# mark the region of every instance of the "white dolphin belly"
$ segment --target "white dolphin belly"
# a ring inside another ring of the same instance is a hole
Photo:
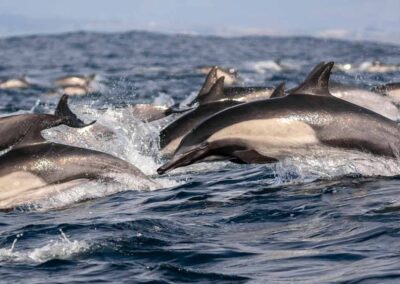
[[[30,204],[50,197],[55,194],[59,193],[86,182],[86,179],[80,179],[58,184],[49,185],[41,178],[31,173],[23,171],[19,171],[0,177],[0,209],[8,209],[23,205]]]
[[[309,124],[284,118],[280,118],[278,119],[266,119],[252,120],[240,122],[220,130],[215,133],[207,139],[209,143],[226,140],[234,141],[237,143],[245,145],[267,156],[277,157],[282,150],[289,151],[289,149],[295,149],[307,147],[314,145],[320,144],[315,132]]]

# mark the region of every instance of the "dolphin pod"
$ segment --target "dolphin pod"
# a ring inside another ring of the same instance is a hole
[[[54,114],[27,114],[4,117],[0,119],[0,150],[11,149],[0,157],[0,209],[5,210],[34,201],[48,197],[64,188],[68,188],[72,185],[90,180],[105,180],[120,181],[123,174],[133,179],[128,184],[142,190],[158,184],[145,176],[139,169],[127,162],[111,155],[93,150],[55,143],[47,141],[41,136],[41,131],[63,124],[75,128],[90,126],[93,122],[86,124],[75,115],[68,107],[68,96],[64,95],[60,100]]]
[[[170,161],[159,168],[157,173],[162,174],[173,169],[202,161],[217,160],[228,160],[238,163],[270,163],[295,154],[301,151],[305,152],[317,147],[347,149],[362,151],[377,155],[397,158],[400,152],[400,129],[396,122],[363,107],[333,96],[329,91],[329,82],[330,72],[333,66],[333,62],[318,64],[303,83],[298,87],[291,90],[287,96],[252,102],[236,105],[223,110],[203,121],[183,138]]]
[[[187,103],[182,102],[169,107],[145,104],[131,105],[123,108],[138,118],[148,122],[171,116],[170,122],[159,131],[160,152],[170,160],[156,170],[160,175],[174,169],[200,162],[225,160],[240,164],[273,163],[286,158],[322,149],[328,154],[330,150],[357,151],[385,157],[398,158],[400,154],[400,129],[397,123],[400,118],[398,107],[400,100],[398,95],[400,88],[398,83],[391,83],[368,90],[331,82],[330,77],[334,62],[321,62],[312,69],[304,81],[294,88],[285,91],[285,82],[275,88],[260,86],[234,86],[237,73],[214,67],[209,69],[205,80],[196,97]],[[98,151],[46,141],[41,135],[41,131],[62,125],[74,128],[85,128],[96,121],[85,123],[72,112],[68,105],[68,96],[63,94],[53,114],[32,113],[0,117],[0,170],[0,210],[5,210],[49,197],[53,194],[90,181],[126,181],[125,177],[130,177],[129,186],[142,189],[158,186],[156,182],[146,176],[135,166],[117,157]],[[71,76],[61,78],[55,83],[64,88],[88,88],[95,76]]]

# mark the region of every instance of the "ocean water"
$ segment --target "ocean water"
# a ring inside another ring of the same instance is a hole
[[[71,108],[87,120],[97,119],[95,128],[75,130],[62,127],[46,131],[45,136],[50,140],[101,150],[129,161],[160,183],[162,187],[145,191],[110,184],[92,183],[7,213],[0,213],[0,278],[2,283],[98,283],[102,282],[135,283],[398,283],[400,279],[400,165],[397,161],[356,153],[320,153],[286,160],[274,165],[236,165],[228,163],[204,163],[177,170],[166,176],[158,177],[155,170],[164,162],[158,150],[158,131],[167,122],[144,123],[120,108],[127,104],[145,103],[174,104],[199,91],[205,76],[195,69],[205,65],[219,65],[239,69],[242,85],[274,86],[285,80],[289,88],[302,81],[312,67],[321,60],[359,65],[378,59],[385,63],[400,64],[400,46],[368,42],[350,42],[297,37],[283,38],[259,37],[229,38],[171,35],[137,32],[109,34],[79,32],[59,35],[17,37],[0,39],[0,78],[17,77],[24,73],[37,86],[24,90],[0,90],[0,114],[52,111],[59,97],[45,94],[51,92],[53,79],[68,74],[97,74],[97,91],[89,96],[71,98]],[[367,88],[379,84],[400,80],[400,72],[382,73],[334,73],[333,78],[338,81]],[[273,61],[278,59],[289,68],[279,71]],[[111,129],[115,134],[108,137],[106,129]]]

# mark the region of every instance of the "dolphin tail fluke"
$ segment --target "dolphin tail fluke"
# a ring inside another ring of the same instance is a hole
[[[75,115],[70,109],[68,105],[68,97],[67,95],[63,95],[60,100],[58,104],[55,112],[55,116],[59,118],[61,124],[64,124],[70,127],[77,128],[82,128],[93,124],[95,121],[86,124]]]

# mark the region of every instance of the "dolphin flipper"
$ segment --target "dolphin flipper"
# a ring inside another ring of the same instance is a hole
[[[278,160],[275,159],[270,157],[265,156],[253,149],[248,149],[244,150],[241,150],[235,151],[231,154],[236,158],[234,158],[230,161],[233,162],[243,164],[261,164],[277,162]]]
[[[207,160],[208,157],[216,155],[226,158],[222,160],[229,160],[235,163],[243,164],[256,163],[272,163],[277,161],[276,159],[265,156],[255,150],[248,147],[239,141],[231,140],[226,140],[224,141],[218,141],[209,143],[205,142],[201,144],[197,147],[182,154],[177,154],[168,162],[159,168],[157,170],[158,174],[162,174],[173,169],[193,164],[199,162]]]
[[[64,124],[70,127],[77,128],[82,128],[93,124],[97,121],[93,121],[91,122],[86,124],[75,115],[70,109],[68,105],[68,95],[63,95],[60,99],[60,100],[55,111],[54,115],[60,119],[60,124]]]

